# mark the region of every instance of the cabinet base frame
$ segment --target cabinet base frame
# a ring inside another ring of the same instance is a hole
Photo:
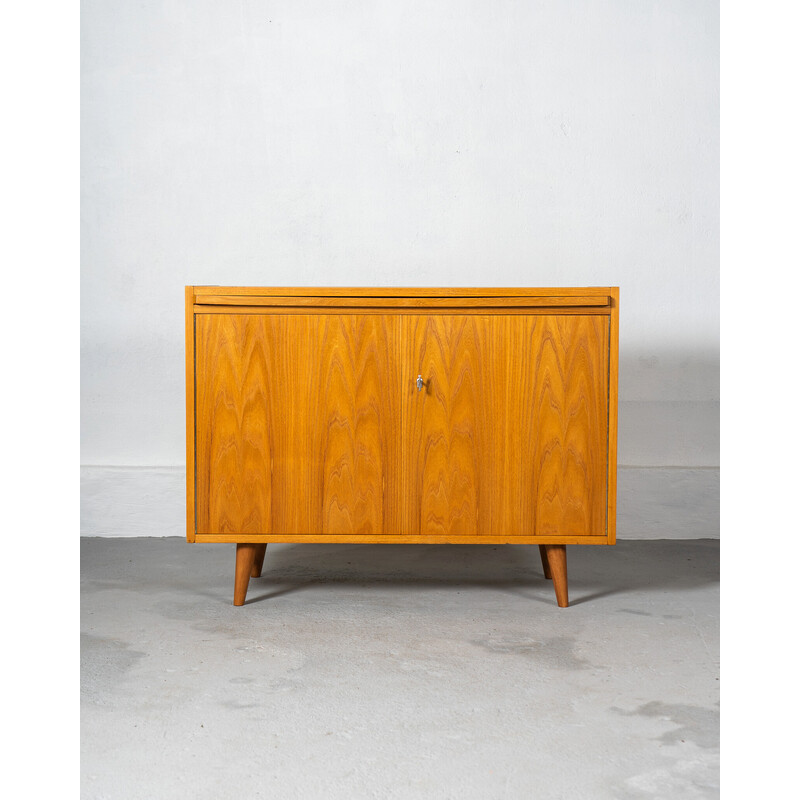
[[[337,535],[311,534],[306,535],[292,534],[215,534],[198,533],[189,541],[213,543],[241,543],[256,544],[279,543],[328,544],[487,544],[542,545],[612,545],[616,542],[606,535],[584,536],[563,536],[531,535],[509,536],[473,535],[352,535],[347,534]]]

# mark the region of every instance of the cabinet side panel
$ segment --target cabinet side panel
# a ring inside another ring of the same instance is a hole
[[[616,544],[617,470],[618,414],[618,375],[619,353],[619,289],[616,287],[611,290],[612,312],[609,318],[609,361],[608,454],[608,507],[607,524],[608,544]]]
[[[193,307],[194,303],[194,286],[185,286],[185,384],[186,418],[186,527],[187,541],[191,542],[195,541],[196,528],[195,521],[195,336]]]
[[[392,499],[398,478],[399,398],[397,362],[394,354],[397,319],[377,316],[198,314],[198,532],[229,535],[246,534],[334,534],[373,535],[398,532],[397,501]]]

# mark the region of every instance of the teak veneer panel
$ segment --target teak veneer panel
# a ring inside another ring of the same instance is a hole
[[[428,315],[404,318],[405,362],[426,382],[421,392],[412,381],[406,381],[404,422],[405,532],[411,535],[519,535],[606,536],[606,498],[608,387],[607,378],[608,318],[595,316],[488,316]]]
[[[197,371],[206,378],[197,385],[197,534],[377,534],[399,530],[397,486],[400,482],[400,390],[396,359],[399,318],[374,316],[270,315],[258,316],[214,315],[196,317]]]

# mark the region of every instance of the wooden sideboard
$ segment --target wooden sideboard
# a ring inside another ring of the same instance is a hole
[[[567,607],[566,544],[615,544],[619,288],[279,288],[188,286],[186,290],[187,540],[236,543],[234,605],[243,605],[250,576],[260,576],[268,542],[539,544],[545,576],[553,580],[558,606]]]

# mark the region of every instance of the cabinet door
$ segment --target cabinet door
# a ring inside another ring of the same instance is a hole
[[[196,513],[198,533],[229,534],[395,534],[399,527],[398,513],[400,388],[397,364],[399,318],[379,315],[245,314],[199,314],[196,318]]]
[[[512,537],[517,535],[598,536],[606,535],[608,424],[608,317],[601,315],[421,315],[404,317],[404,360],[413,374],[404,376],[404,463],[406,483],[404,525],[408,533],[439,536],[487,535]],[[418,392],[415,380],[419,374],[425,384]]]

